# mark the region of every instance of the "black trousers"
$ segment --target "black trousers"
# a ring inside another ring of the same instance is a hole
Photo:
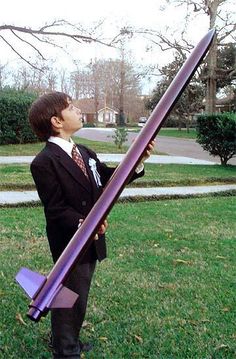
[[[64,285],[79,294],[79,297],[73,307],[68,309],[53,309],[51,313],[52,345],[53,343],[53,358],[65,358],[76,359],[80,358],[80,353],[79,336],[83,321],[85,316],[89,291],[93,274],[96,266],[96,261],[88,263],[77,264]]]

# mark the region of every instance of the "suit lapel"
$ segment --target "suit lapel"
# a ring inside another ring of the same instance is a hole
[[[62,166],[66,169],[77,182],[84,187],[84,188],[88,193],[92,189],[88,188],[91,186],[88,179],[80,168],[67,153],[63,150],[57,145],[53,143],[47,142],[47,146],[56,158],[57,157]]]

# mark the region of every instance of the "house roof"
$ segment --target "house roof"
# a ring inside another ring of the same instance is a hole
[[[95,99],[93,98],[83,98],[85,99],[73,100],[74,105],[80,109],[82,113],[90,114],[94,114],[96,112],[95,105]],[[105,108],[105,104],[104,101],[98,101],[98,103],[97,110],[100,111]],[[116,111],[116,110],[111,107],[106,106],[106,108],[111,110]]]
[[[225,105],[230,104],[232,103],[235,97],[235,94],[230,94],[223,98],[216,99],[216,105],[221,106]]]
[[[105,110],[107,111],[108,110],[112,111],[116,114],[120,113],[116,110],[107,106],[105,107],[104,107],[98,110],[98,112],[101,112]]]

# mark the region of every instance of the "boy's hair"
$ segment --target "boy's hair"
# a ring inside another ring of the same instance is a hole
[[[32,128],[34,132],[40,140],[46,141],[51,136],[57,136],[59,133],[53,129],[51,122],[51,117],[55,116],[63,119],[61,113],[64,109],[68,107],[68,99],[71,100],[70,96],[64,93],[60,92],[51,92],[53,93],[48,93],[41,96],[35,101],[32,104],[29,111],[29,121]]]

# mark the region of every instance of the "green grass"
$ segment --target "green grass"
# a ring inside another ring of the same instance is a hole
[[[30,165],[28,164],[4,164],[0,165],[0,178],[1,176],[0,190],[11,190],[22,189],[28,190],[35,189],[35,187],[32,176],[30,172]]]
[[[145,164],[145,176],[137,180],[136,181],[136,185],[143,186],[174,186],[178,185],[182,186],[189,185],[215,184],[222,183],[236,183],[236,166],[204,165],[195,165],[173,164]]]
[[[122,204],[116,205],[109,217],[108,241],[109,258],[98,266],[92,287],[85,327],[82,332],[82,339],[94,341],[95,346],[94,351],[83,356],[87,359],[125,359],[129,358],[172,359],[233,359],[236,355],[235,306],[236,284],[235,278],[236,262],[235,219],[236,197],[208,198]],[[49,271],[52,265],[45,236],[43,212],[42,207],[37,208],[9,208],[1,209],[1,264],[0,280],[1,318],[0,324],[1,358],[46,359],[51,357],[45,339],[48,335],[49,327],[49,316],[36,325],[26,318],[27,306],[29,302],[15,282],[13,277],[22,265],[45,274]]]
[[[45,145],[44,141],[40,143],[39,142],[37,143],[29,144],[25,144],[19,145],[21,144],[11,145],[1,145],[0,148],[0,156],[25,156],[30,155],[34,156],[35,155],[42,150]],[[110,143],[95,141],[88,140],[76,137],[74,140],[75,142],[80,143],[89,147],[95,151],[95,152],[102,153],[124,153],[127,151],[127,147],[125,145],[122,150],[118,150],[116,146],[114,144]]]
[[[162,128],[158,134],[158,136],[163,136],[180,138],[187,139],[196,139],[196,130],[192,128],[191,128],[188,133],[186,128],[181,128],[183,129],[179,130],[175,128]],[[135,129],[131,129],[128,131],[136,132],[140,132],[141,129],[139,128],[133,128]]]
[[[210,166],[204,165],[186,165],[178,164],[180,165],[170,164],[145,164],[145,176],[135,181],[131,186],[143,187],[158,186],[194,185],[226,183],[236,183],[236,166],[225,166],[214,165]],[[8,164],[4,165],[0,165],[0,175],[1,177],[0,190],[18,190],[16,189],[29,190],[35,188],[28,164]],[[110,163],[109,166],[115,166],[115,164]]]
[[[162,128],[159,133],[158,135],[160,136],[164,136],[181,138],[192,139],[196,139],[196,130],[191,128],[188,133],[186,128],[179,130],[175,128]]]
[[[38,142],[38,143],[29,144],[25,144],[19,145],[21,144],[9,145],[0,145],[0,156],[25,156],[30,155],[34,156],[35,155],[42,150],[46,143],[42,142]],[[121,150],[119,149],[112,143],[98,141],[94,141],[81,138],[77,137],[73,137],[73,140],[77,143],[83,144],[83,145],[87,146],[93,150],[98,153],[126,153],[128,148],[127,146],[123,146]]]

